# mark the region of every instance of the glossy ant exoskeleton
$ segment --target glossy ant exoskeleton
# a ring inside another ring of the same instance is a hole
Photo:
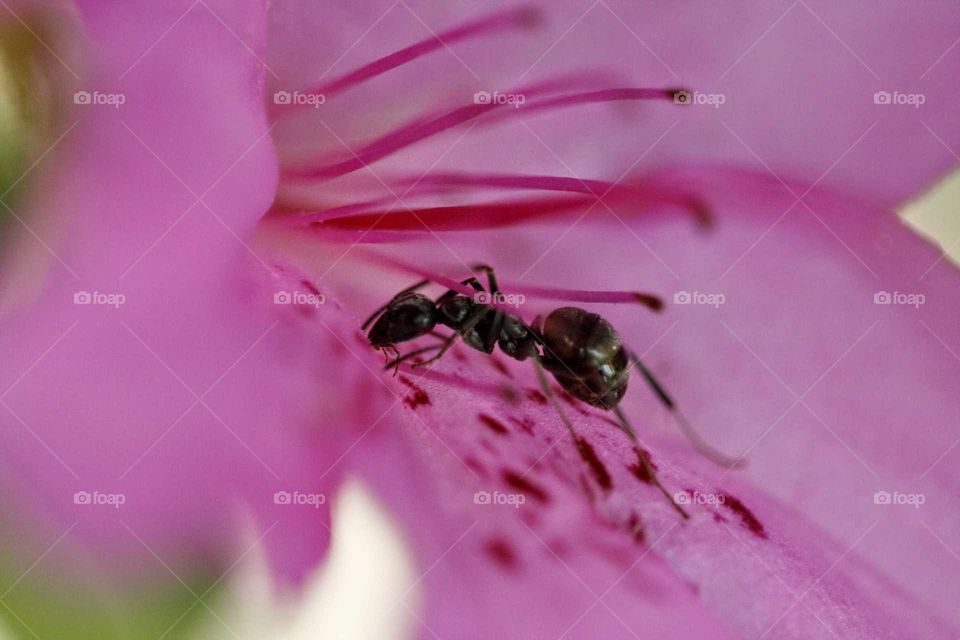
[[[486,272],[489,291],[473,276],[461,282],[478,292],[471,298],[451,289],[435,300],[416,292],[432,281],[425,279],[401,291],[390,301],[376,310],[362,325],[372,347],[394,353],[396,357],[385,366],[389,369],[428,351],[439,350],[432,358],[414,363],[414,367],[426,366],[440,359],[455,343],[458,337],[470,347],[490,355],[497,346],[508,356],[521,361],[531,358],[542,390],[577,443],[578,438],[571,423],[553,393],[544,373],[548,370],[566,392],[590,405],[613,412],[620,427],[635,444],[639,444],[636,434],[619,405],[627,387],[630,370],[634,365],[663,405],[671,412],[681,429],[698,451],[724,466],[737,467],[741,461],[727,458],[710,447],[694,431],[671,398],[638,356],[624,346],[619,334],[608,321],[597,314],[575,307],[562,307],[551,312],[542,323],[539,315],[530,326],[517,317],[489,303],[500,294],[493,268],[481,264],[470,267],[474,272]],[[443,342],[400,355],[394,345],[432,333],[445,338]],[[661,483],[649,461],[641,454],[639,458],[643,474],[661,491],[685,519],[688,515]],[[663,303],[653,295],[643,294],[637,300],[656,311]],[[434,331],[438,324],[454,330],[451,336],[442,336]]]

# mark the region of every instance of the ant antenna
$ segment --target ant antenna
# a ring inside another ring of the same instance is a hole
[[[632,363],[636,366],[647,383],[671,414],[683,433],[698,452],[717,464],[730,469],[745,467],[745,459],[730,457],[718,451],[711,446],[697,433],[673,400],[636,354],[627,349],[628,355]]]

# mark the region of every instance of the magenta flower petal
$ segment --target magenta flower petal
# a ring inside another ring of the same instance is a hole
[[[30,225],[41,211],[56,212],[43,241],[54,256],[29,304],[8,311],[2,322],[4,481],[20,489],[16,503],[51,523],[54,538],[77,523],[64,543],[97,542],[119,564],[126,555],[145,559],[148,569],[165,572],[146,547],[168,562],[211,548],[210,560],[233,563],[242,519],[250,508],[264,517],[254,533],[302,541],[296,548],[300,563],[317,562],[328,539],[324,529],[301,540],[290,522],[326,520],[327,510],[274,510],[273,495],[277,490],[325,491],[305,475],[311,456],[303,454],[318,415],[316,390],[326,372],[302,346],[336,350],[334,335],[306,321],[312,307],[274,304],[275,292],[307,292],[297,276],[282,269],[265,249],[250,246],[250,231],[274,196],[277,167],[261,109],[260,80],[264,17],[258,3],[207,3],[85,5],[83,26],[90,32],[89,69],[83,70],[81,89],[125,95],[122,106],[79,105],[55,163],[40,167],[42,186],[18,213]],[[94,502],[97,495],[123,496],[120,509],[84,504],[84,495]],[[41,241],[21,229],[25,250],[47,255]]]
[[[422,636],[472,633],[485,637],[955,637],[958,631],[955,550],[960,544],[949,461],[955,454],[956,409],[944,406],[957,365],[956,270],[882,207],[913,193],[944,170],[957,119],[944,98],[956,84],[936,76],[956,69],[947,10],[900,6],[874,21],[803,1],[740,16],[703,4],[696,15],[608,4],[497,10],[464,22],[461,7],[433,3],[309,11],[282,1],[271,6],[269,33],[261,4],[81,5],[92,48],[88,88],[124,96],[123,109],[89,108],[69,135],[78,138],[42,178],[49,187],[26,199],[24,219],[49,211],[51,265],[30,301],[6,313],[1,331],[5,478],[21,508],[43,504],[40,517],[77,539],[142,565],[210,550],[213,562],[235,560],[237,521],[247,518],[281,580],[298,584],[323,556],[328,540],[329,498],[346,473],[372,485],[407,533],[423,573]],[[748,460],[747,470],[720,470],[695,450],[636,374],[622,406],[641,436],[634,447],[607,414],[561,396],[577,435],[573,441],[527,366],[457,347],[436,368],[388,377],[356,321],[408,282],[400,262],[457,280],[475,260],[497,265],[505,290],[530,293],[519,310],[526,320],[557,305],[532,296],[562,284],[566,303],[588,289],[607,301],[625,302],[615,291],[650,292],[667,301],[661,316],[651,297],[601,309],[662,380],[708,445]],[[878,81],[924,105],[873,102]],[[928,43],[907,56],[896,38],[920,32]],[[686,107],[667,99],[681,83],[697,92]],[[513,103],[486,106],[483,92],[512,91]],[[432,36],[434,20],[456,55]],[[657,466],[660,491],[643,465]],[[785,99],[799,115],[784,122]],[[411,198],[398,210],[395,187]],[[933,134],[918,150],[916,131]]]
[[[386,71],[374,81],[328,97],[321,115],[329,129],[315,121],[310,139],[278,130],[288,153],[328,150],[344,154],[343,142],[357,148],[391,122],[398,124],[427,104],[465,105],[476,91],[517,91],[521,85],[578,71],[588,72],[594,87],[637,86],[684,87],[702,96],[686,110],[667,110],[631,107],[564,110],[487,131],[480,145],[472,135],[456,146],[437,168],[472,167],[483,157],[504,170],[589,175],[601,168],[605,174],[621,175],[646,149],[645,165],[711,159],[769,168],[809,184],[818,182],[889,206],[913,196],[954,164],[960,122],[952,106],[960,64],[955,44],[958,9],[950,3],[924,4],[893,0],[876,6],[781,2],[738,8],[703,1],[678,8],[670,3],[607,2],[587,7],[573,2],[503,6],[502,11],[526,9],[513,28],[502,27],[461,39],[451,37],[449,46]],[[324,12],[305,12],[295,3],[278,2],[271,9],[270,63],[283,81],[270,79],[276,90],[323,89],[362,66],[421,42],[425,45],[484,15],[475,5],[427,2],[330,7]],[[401,157],[401,168],[428,168],[438,157],[416,145]],[[457,130],[444,139],[443,150],[462,134]],[[364,104],[367,117],[357,120],[355,104]],[[424,86],[423,78],[444,78]],[[911,163],[900,161],[909,152]]]
[[[583,611],[600,595],[590,563],[594,547],[584,541],[616,530],[622,545],[641,521],[650,554],[692,585],[702,604],[737,634],[770,637],[950,637],[960,625],[953,607],[957,570],[950,551],[959,545],[950,461],[955,454],[957,409],[943,403],[956,371],[960,337],[954,324],[958,270],[893,216],[821,190],[806,194],[802,203],[782,184],[764,175],[696,167],[657,175],[656,184],[696,184],[714,216],[714,229],[705,232],[685,216],[652,219],[621,210],[621,220],[511,228],[509,241],[500,231],[442,235],[446,247],[467,262],[480,258],[497,265],[504,290],[514,281],[587,288],[653,291],[668,301],[662,318],[629,304],[599,308],[657,372],[705,439],[729,455],[747,455],[748,469],[728,473],[710,464],[685,441],[637,375],[624,403],[669,488],[691,498],[693,519],[683,523],[660,495],[630,472],[637,457],[604,413],[578,405],[563,404],[605,469],[579,458],[565,430],[539,394],[530,367],[460,347],[418,381],[419,371],[403,372],[395,386],[417,417],[404,421],[410,441],[386,463],[369,447],[376,462],[364,470],[411,532],[428,576],[427,624],[447,631],[446,613],[468,608],[476,593],[456,587],[469,566],[483,566],[486,583],[475,592],[535,594],[555,588],[569,598],[580,578],[592,586],[581,593]],[[506,617],[515,625],[563,624],[564,616],[533,622],[537,607],[509,609],[520,595],[490,605],[497,612],[484,628],[494,633]],[[435,239],[390,251],[411,264],[437,264]],[[524,505],[473,505],[473,491],[526,496]],[[552,306],[532,299],[519,310],[527,318]],[[409,487],[399,479],[424,476]],[[639,618],[626,624],[642,633]],[[460,279],[462,266],[446,273]]]

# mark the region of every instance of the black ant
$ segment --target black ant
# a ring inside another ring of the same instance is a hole
[[[561,307],[549,313],[541,325],[541,315],[528,325],[518,317],[489,303],[501,296],[493,268],[477,263],[470,270],[487,274],[489,291],[473,276],[461,282],[478,292],[471,298],[451,289],[434,300],[416,291],[432,282],[428,278],[404,289],[373,313],[361,326],[364,331],[372,324],[367,336],[371,346],[397,356],[385,366],[396,371],[401,363],[429,351],[439,350],[431,359],[414,363],[413,367],[427,366],[438,360],[460,339],[474,349],[490,355],[498,345],[503,353],[519,361],[532,358],[540,386],[576,442],[578,438],[571,423],[550,388],[543,370],[549,371],[565,391],[588,404],[614,413],[620,427],[636,445],[640,443],[619,404],[626,391],[630,369],[635,365],[657,398],[673,415],[681,429],[698,451],[727,468],[739,466],[742,461],[727,458],[710,447],[697,435],[666,391],[636,354],[625,347],[619,334],[609,322],[599,315],[576,307]],[[650,462],[640,453],[641,471],[666,497],[684,518],[689,517],[660,482]],[[428,334],[446,338],[443,342],[400,355],[395,346]],[[664,306],[658,297],[639,293],[637,300],[655,311]],[[433,331],[438,324],[454,330],[452,335],[444,336]]]

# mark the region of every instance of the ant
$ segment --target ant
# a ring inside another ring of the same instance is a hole
[[[600,409],[613,412],[620,428],[638,446],[638,438],[619,404],[626,391],[630,370],[635,366],[658,399],[673,416],[683,432],[699,452],[721,465],[731,468],[740,466],[742,460],[728,458],[713,449],[698,436],[670,396],[636,354],[626,348],[619,334],[609,322],[599,315],[576,307],[561,307],[548,314],[544,321],[539,314],[529,326],[518,317],[488,303],[501,295],[493,268],[483,264],[471,265],[471,271],[486,273],[489,291],[473,275],[460,283],[471,287],[477,292],[472,298],[450,289],[435,300],[416,292],[432,282],[427,278],[402,290],[373,313],[362,326],[372,347],[395,355],[385,368],[397,371],[401,363],[429,351],[438,350],[434,357],[413,363],[413,367],[427,366],[437,361],[460,339],[470,347],[490,355],[496,347],[519,362],[530,358],[534,364],[540,387],[576,442],[578,438],[571,423],[553,393],[544,372],[549,372],[564,390],[574,397]],[[640,452],[641,473],[658,488],[684,519],[690,517],[660,482],[650,462]],[[445,338],[443,342],[400,355],[396,345],[429,334]],[[637,300],[657,312],[664,304],[655,295],[639,294]],[[446,337],[434,330],[438,324],[452,329],[454,333]]]

